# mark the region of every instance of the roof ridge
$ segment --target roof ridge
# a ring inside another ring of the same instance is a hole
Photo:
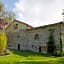
[[[33,28],[32,26],[24,22],[18,20],[14,20],[14,21],[22,23]]]

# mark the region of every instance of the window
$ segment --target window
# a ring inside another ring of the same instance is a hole
[[[32,45],[32,48],[34,48],[34,45]]]
[[[14,28],[17,29],[18,28],[18,24],[15,24]]]
[[[10,43],[8,46],[9,47],[11,47]]]
[[[19,36],[21,35],[17,35],[17,38],[21,37]]]
[[[39,39],[39,35],[37,33],[35,36],[35,39]]]

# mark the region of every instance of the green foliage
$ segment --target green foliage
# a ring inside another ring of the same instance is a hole
[[[51,44],[49,45],[54,46],[54,39],[53,32],[55,31],[51,30],[50,33],[49,38],[48,45]]]
[[[4,52],[6,48],[7,39],[6,36],[5,32],[1,31],[3,32],[0,32],[0,53]]]
[[[13,13],[11,12],[13,11],[9,12],[11,11],[7,11],[4,9],[4,5],[0,0],[0,19],[2,19],[4,24],[6,23],[10,24],[9,23],[14,21],[15,18]],[[0,31],[0,53],[1,53],[5,50],[7,42],[6,36],[5,32],[3,32]],[[2,31],[4,30],[5,31],[5,27],[3,30],[2,28]],[[4,28],[5,26],[6,25],[3,26]]]
[[[54,46],[54,39],[52,33],[49,38],[48,44],[52,44],[50,45]]]

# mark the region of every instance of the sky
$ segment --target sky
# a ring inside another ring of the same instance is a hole
[[[13,11],[15,13],[16,17],[16,19],[29,24],[30,25],[34,27],[46,25],[55,23],[59,22],[63,20],[62,13],[62,9],[64,9],[64,0],[1,0],[4,4],[6,10],[11,11]]]

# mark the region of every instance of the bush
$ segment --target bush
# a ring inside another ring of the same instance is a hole
[[[1,32],[0,33],[0,53],[4,52],[6,50],[6,46],[7,40],[6,35],[4,31],[3,31]]]

